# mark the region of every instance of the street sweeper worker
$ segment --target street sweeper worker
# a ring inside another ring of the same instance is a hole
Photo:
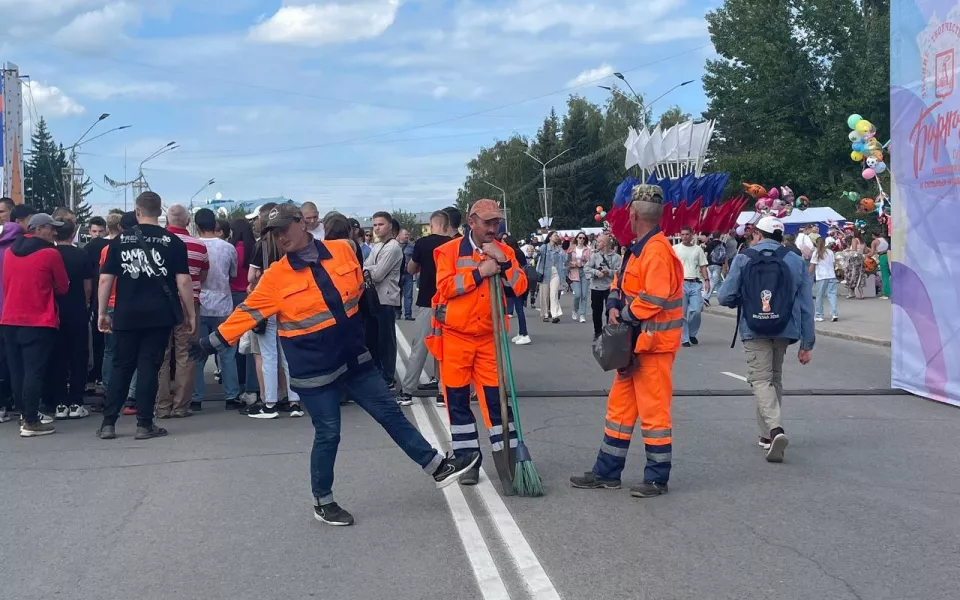
[[[680,346],[683,322],[682,305],[683,269],[670,244],[659,228],[663,207],[663,192],[658,185],[638,185],[633,188],[629,216],[631,228],[637,241],[628,249],[621,271],[607,304],[609,323],[628,323],[632,328],[634,344],[631,365],[617,372],[609,394],[603,440],[594,466],[590,472],[570,478],[573,487],[589,489],[619,489],[629,445],[638,425],[645,446],[646,462],[642,483],[630,489],[632,497],[647,498],[667,493],[671,466],[672,434],[671,424],[672,369],[676,353]]]
[[[518,264],[513,250],[507,245],[496,241],[503,215],[495,200],[481,199],[473,205],[468,214],[469,234],[446,243],[434,251],[437,273],[437,292],[432,301],[433,315],[433,333],[425,340],[431,352],[440,362],[440,378],[445,390],[451,426],[452,446],[455,456],[466,456],[480,450],[476,420],[470,406],[470,387],[471,381],[482,398],[479,403],[494,452],[503,452],[504,436],[499,399],[499,385],[492,313],[488,278],[501,276],[506,297],[518,297],[527,290],[527,279]],[[512,410],[508,409],[508,440],[511,448],[517,448],[517,438]],[[475,467],[460,479],[462,485],[474,485],[478,482],[480,460]]]
[[[273,235],[285,255],[264,272],[255,289],[218,329],[191,348],[191,355],[198,359],[226,346],[237,344],[242,335],[264,320],[277,315],[280,341],[289,365],[290,387],[299,394],[303,405],[310,414],[315,430],[310,469],[316,519],[329,525],[353,525],[353,516],[335,502],[333,494],[334,465],[340,439],[340,397],[346,393],[382,426],[400,448],[442,487],[450,484],[472,468],[479,459],[479,451],[462,453],[455,457],[446,457],[431,446],[403,414],[381,375],[374,367],[370,352],[365,346],[359,307],[364,279],[354,246],[347,240],[316,241],[310,234],[299,209],[290,203],[271,209],[262,230],[265,235]]]

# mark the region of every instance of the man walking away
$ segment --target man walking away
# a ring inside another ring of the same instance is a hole
[[[374,245],[364,263],[363,269],[365,281],[375,286],[380,306],[369,322],[366,329],[367,346],[372,354],[374,363],[380,371],[391,390],[395,391],[396,347],[396,313],[400,304],[400,271],[403,260],[402,248],[395,238],[398,231],[394,231],[391,215],[383,211],[373,214],[373,230],[380,241]]]
[[[199,336],[207,336],[219,327],[233,311],[233,303],[229,281],[237,275],[238,263],[238,253],[233,245],[219,237],[216,232],[216,216],[210,209],[202,208],[195,214],[194,219],[200,241],[207,249],[209,268],[208,274],[201,288],[200,301]],[[236,347],[230,346],[219,352],[219,358],[222,384],[226,400],[225,409],[234,411],[245,405],[239,399],[240,393],[236,359]],[[204,371],[206,360],[196,362],[196,369],[193,402],[199,403],[203,400],[205,386]]]
[[[137,412],[137,428],[135,438],[144,440],[167,435],[168,431],[153,424],[153,413],[157,393],[158,377],[173,327],[184,322],[184,335],[191,336],[196,318],[191,277],[189,271],[186,245],[174,234],[160,227],[158,222],[162,209],[161,197],[153,192],[143,192],[135,201],[138,224],[127,229],[111,242],[101,273],[98,290],[100,309],[98,324],[101,331],[115,335],[116,350],[111,378],[108,385],[102,425],[96,434],[102,439],[116,438],[115,425],[135,371],[140,373],[136,393]],[[106,313],[113,283],[117,282],[115,307],[112,318]]]
[[[0,282],[2,278],[3,259],[7,251],[24,232],[20,225],[11,219],[13,212],[16,207],[12,199],[3,196],[0,200]],[[9,367],[7,361],[5,345],[0,338],[0,424],[12,419],[10,413],[14,411],[13,397],[11,388]],[[2,310],[3,294],[2,284],[0,287],[0,310]]]
[[[414,251],[414,244],[410,242],[410,236],[409,231],[405,229],[401,229],[397,238],[403,252],[404,263],[401,268],[401,283],[404,319],[408,321],[413,321],[413,299],[414,275],[410,273],[407,267]]]
[[[30,217],[27,234],[19,238],[5,255],[2,282],[4,293],[3,311],[0,317],[10,370],[12,391],[15,402],[22,410],[20,437],[36,437],[54,433],[55,429],[49,422],[41,422],[39,408],[44,382],[56,342],[59,320],[55,296],[67,293],[69,282],[62,258],[54,246],[55,228],[64,225],[41,213]]]
[[[416,303],[419,308],[416,318],[415,332],[405,376],[402,385],[402,392],[397,399],[400,404],[406,406],[412,404],[412,393],[417,389],[439,389],[436,378],[421,388],[419,378],[429,353],[423,340],[432,332],[431,323],[432,314],[431,301],[436,292],[436,263],[433,252],[451,239],[447,234],[449,227],[449,216],[443,211],[435,211],[430,218],[431,235],[420,238],[413,246],[413,252],[407,266],[408,273],[412,276],[420,273],[420,283]]]
[[[757,419],[760,430],[759,446],[766,450],[766,461],[782,463],[788,440],[781,423],[782,377],[783,362],[788,346],[800,340],[798,359],[803,366],[811,361],[815,338],[811,277],[804,265],[804,259],[781,245],[784,227],[781,221],[772,217],[762,217],[752,232],[753,244],[734,259],[729,273],[718,294],[720,305],[738,308],[739,322],[738,327],[747,357],[747,377],[757,401]]]
[[[88,335],[89,321],[88,314],[92,287],[93,269],[86,252],[72,245],[77,225],[72,221],[66,220],[55,230],[56,248],[62,258],[69,281],[68,293],[58,297],[57,302],[59,313],[59,329],[45,384],[43,403],[46,407],[54,407],[56,419],[75,419],[90,416],[83,404],[83,398],[88,369]]]
[[[681,243],[673,247],[675,252],[683,267],[684,272],[683,295],[683,325],[681,342],[685,348],[699,343],[697,337],[701,323],[704,294],[708,297],[711,291],[707,269],[708,263],[706,255],[702,247],[695,242],[695,238],[692,228],[684,226],[681,230]]]
[[[705,252],[707,256],[708,264],[709,283],[708,290],[704,292],[705,301],[709,306],[709,300],[712,294],[716,292],[719,288],[723,268],[726,263],[726,249],[724,244],[721,240],[721,233],[718,231],[712,234],[705,247]]]
[[[602,234],[596,238],[596,251],[591,254],[589,261],[585,268],[586,273],[590,276],[591,303],[594,331],[594,341],[602,334],[604,311],[614,276],[619,273],[622,262],[621,256],[611,248],[611,238],[609,234]]]
[[[164,419],[169,417],[182,418],[192,415],[190,410],[199,411],[203,406],[199,401],[191,402],[195,381],[195,362],[189,358],[189,342],[195,338],[199,325],[200,291],[209,269],[209,260],[206,246],[190,235],[187,229],[190,219],[189,214],[183,205],[173,204],[166,210],[167,230],[176,235],[186,246],[189,271],[192,286],[195,321],[190,323],[182,322],[174,327],[170,343],[164,356],[161,368],[156,410],[158,418]],[[176,362],[175,384],[176,389],[171,398],[170,381],[170,361],[171,351]]]

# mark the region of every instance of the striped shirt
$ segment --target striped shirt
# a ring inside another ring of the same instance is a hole
[[[188,230],[172,226],[168,226],[167,229],[178,236],[184,243],[187,247],[189,272],[191,276],[194,296],[194,301],[199,304],[200,300],[201,282],[200,278],[201,272],[209,270],[209,260],[206,246],[197,239],[190,235]]]

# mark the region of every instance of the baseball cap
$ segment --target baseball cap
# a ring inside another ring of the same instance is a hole
[[[299,222],[302,218],[302,214],[299,208],[290,203],[277,206],[269,211],[266,224],[262,229],[263,233],[276,229],[285,229],[294,222]]]
[[[503,215],[499,206],[494,200],[486,199],[481,199],[474,203],[469,212],[469,216],[476,216],[483,220],[502,219]]]
[[[254,211],[246,215],[245,216],[246,219],[250,220],[258,218],[261,211],[263,207],[262,203],[261,205],[258,205]]]
[[[51,216],[45,213],[37,213],[31,217],[28,223],[28,231],[34,230],[42,226],[51,225],[55,227],[59,227],[63,225],[63,222],[54,220]]]
[[[763,217],[756,223],[755,228],[769,234],[774,234],[779,231],[782,234],[784,230],[784,226],[781,220],[774,217]]]

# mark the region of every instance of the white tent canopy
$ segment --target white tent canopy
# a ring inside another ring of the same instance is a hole
[[[791,224],[826,223],[830,221],[837,221],[841,222],[845,221],[845,217],[833,209],[828,207],[811,207],[804,210],[796,209],[789,215],[780,220],[786,225]],[[738,217],[737,224],[742,225],[756,222],[759,218],[758,213],[751,211],[744,211]]]

